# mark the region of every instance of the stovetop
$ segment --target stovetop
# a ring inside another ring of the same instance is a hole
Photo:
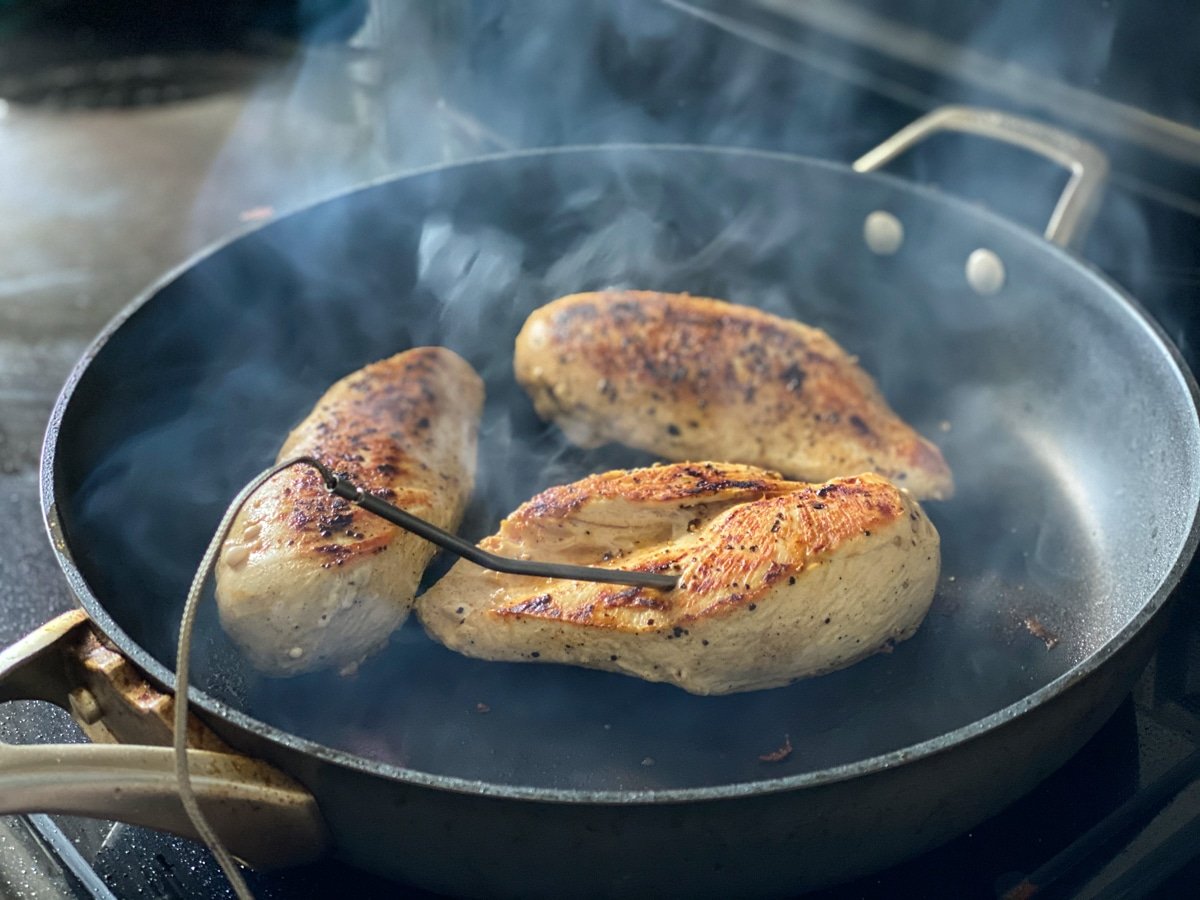
[[[849,160],[928,109],[949,101],[991,104],[1061,122],[1099,142],[1115,162],[1111,185],[1083,254],[1147,305],[1195,368],[1200,334],[1200,192],[1186,120],[1161,143],[1088,126],[1086,103],[1056,116],[1051,103],[889,55],[886,41],[862,39],[825,4],[808,4],[808,17],[780,15],[781,3],[360,3],[330,1],[326,18],[297,16],[298,4],[264,2],[219,27],[191,21],[145,29],[136,15],[71,22],[60,4],[29,4],[20,18],[0,4],[0,282],[0,507],[11,528],[0,561],[0,645],[7,645],[74,603],[41,526],[36,483],[40,440],[55,394],[86,345],[109,318],[163,272],[247,222],[279,214],[373,177],[515,147],[625,139],[736,144]],[[1070,870],[1044,896],[1181,896],[1200,876],[1200,790],[1188,787],[1138,834],[1150,812],[1108,841],[1091,843],[1087,830],[1200,748],[1200,624],[1193,571],[1181,587],[1168,636],[1131,696],[1105,728],[1066,767],[1004,813],[945,847],[882,874],[824,893],[824,897],[995,896],[1047,863]],[[186,842],[130,827],[59,817],[0,817],[0,897],[217,897],[224,888],[205,851]],[[397,888],[330,862],[252,878],[262,897],[397,896]],[[902,171],[988,203],[1040,230],[1039,214],[1010,202],[1015,190],[1052,193],[1022,187],[1020,166],[982,187],[934,150],[908,160]],[[18,743],[80,739],[66,715],[37,703],[0,706],[0,739]],[[1103,4],[1091,10],[1117,37],[1129,34],[1130,9]],[[1077,91],[1094,87],[1096,102],[1129,59],[1118,57],[1094,85],[1063,82]],[[1189,116],[1190,105],[1160,99],[1154,114]],[[589,35],[585,46],[547,38],[555,34]],[[941,28],[939,41],[960,41],[960,25]],[[1004,43],[991,31],[983,49],[994,55]],[[1056,79],[1041,59],[1038,78]],[[850,10],[881,16],[865,2]],[[1070,846],[1080,860],[1055,856]]]

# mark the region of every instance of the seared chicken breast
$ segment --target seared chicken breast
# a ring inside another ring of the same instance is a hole
[[[748,307],[688,295],[634,291],[607,291],[565,296],[532,313],[516,340],[514,363],[516,378],[532,397],[538,415],[559,425],[573,443],[586,447],[617,441],[674,460],[703,458],[736,461],[776,469],[792,477],[815,481],[860,471],[877,471],[920,499],[946,499],[954,493],[952,475],[939,449],[895,415],[869,375],[826,332]]]
[[[878,475],[866,474],[815,484],[796,483],[751,466],[715,463],[682,463],[596,475],[543,492],[518,508],[479,546],[502,555],[679,575],[679,586],[672,591],[500,574],[462,560],[417,601],[417,615],[430,635],[456,651],[485,659],[569,663],[668,682],[697,694],[719,694],[773,687],[847,666],[914,634],[934,596],[940,563],[939,536],[915,499]]]
[[[255,493],[237,517],[216,566],[216,594],[223,628],[257,668],[275,675],[291,675],[327,666],[348,670],[382,646],[408,615],[421,576],[436,547],[328,492],[317,470],[301,465],[280,473]],[[424,346],[372,364],[336,382],[284,442],[277,461],[310,454],[364,490],[444,528],[456,529],[472,489],[484,385],[470,365],[450,350]]]

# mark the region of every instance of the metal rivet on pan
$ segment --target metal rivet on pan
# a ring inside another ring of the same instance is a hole
[[[1004,264],[994,252],[980,247],[972,252],[968,258],[965,269],[967,280],[973,290],[982,295],[994,295],[1003,288],[1006,278],[1006,272]]]
[[[897,217],[885,211],[878,210],[870,213],[865,220],[863,230],[864,240],[871,251],[879,255],[891,255],[896,253],[904,242],[904,227]]]
[[[102,711],[98,702],[93,694],[85,688],[81,687],[73,690],[67,695],[71,709],[77,719],[88,725],[95,724],[102,716]]]

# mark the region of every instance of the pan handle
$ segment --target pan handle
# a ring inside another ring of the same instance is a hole
[[[198,840],[177,794],[173,750],[163,747],[84,744],[17,746],[0,743],[0,814],[33,812],[58,813],[118,820]],[[312,795],[259,761],[226,753],[192,750],[188,752],[191,777],[202,809],[235,855],[254,868],[267,869],[309,862],[320,856],[327,840]]]
[[[154,689],[131,663],[104,642],[83,611],[66,612],[0,653],[0,700],[33,699],[50,701],[68,710],[96,744],[16,746],[0,743],[0,814],[43,812],[119,820],[199,840],[177,795],[173,752],[169,745],[173,698]],[[329,834],[312,795],[299,783],[263,762],[234,753],[198,719],[189,720],[189,768],[200,805],[234,855],[256,869],[295,865],[319,858],[329,847]],[[141,742],[132,746],[110,743],[122,740]]]
[[[987,137],[1027,149],[1060,164],[1071,171],[1071,176],[1059,199],[1044,232],[1045,239],[1064,247],[1078,247],[1091,223],[1109,168],[1106,155],[1093,144],[1047,124],[1000,111],[966,106],[951,105],[936,109],[902,129],[852,163],[854,170],[863,173],[878,170],[908,149],[938,132],[947,131],[964,132]]]

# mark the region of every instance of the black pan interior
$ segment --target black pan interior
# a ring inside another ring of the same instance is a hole
[[[685,148],[610,148],[520,155],[443,169],[375,185],[281,219],[200,259],[155,291],[99,347],[72,387],[54,446],[54,499],[90,611],[170,670],[186,584],[225,505],[244,481],[271,461],[283,436],[333,380],[368,362],[418,344],[444,344],[466,356],[487,380],[477,495],[462,531],[473,539],[490,532],[506,512],[545,486],[652,459],[616,445],[580,452],[538,419],[511,375],[511,342],[528,312],[561,294],[610,286],[686,291],[756,305],[825,328],[874,374],[895,408],[943,447],[959,482],[955,500],[926,505],[943,538],[943,574],[932,612],[915,639],[849,669],[782,689],[709,699],[615,675],[554,666],[485,663],[462,658],[432,643],[411,620],[353,679],[324,673],[285,681],[261,678],[241,663],[206,604],[196,645],[197,682],[205,692],[269,724],[316,742],[421,771],[506,785],[603,790],[719,785],[820,770],[937,738],[1014,703],[1073,669],[1143,611],[1183,547],[1197,498],[1195,414],[1186,380],[1151,327],[1111,286],[1041,239],[930,192],[809,160]],[[973,294],[962,273],[966,256],[980,245],[994,250],[1007,265],[1007,287],[993,298]],[[862,220],[876,208],[898,215],[908,236],[897,255],[877,257],[863,245]],[[788,741],[794,751],[782,762],[759,759]],[[1052,649],[1029,629],[1035,623],[1056,639]]]

